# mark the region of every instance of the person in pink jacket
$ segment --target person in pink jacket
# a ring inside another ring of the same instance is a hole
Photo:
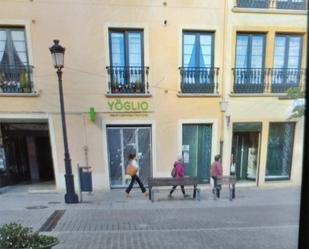
[[[217,184],[217,178],[218,176],[222,176],[222,168],[221,159],[221,155],[217,155],[215,156],[215,160],[212,164],[210,170],[210,174],[214,181],[213,195],[214,194],[216,193],[217,198],[220,198],[220,192],[221,186]]]
[[[176,172],[175,177],[176,178],[180,178],[184,177],[184,165],[182,156],[178,156],[177,161],[174,162],[174,167]],[[168,196],[169,198],[173,198],[172,195],[172,194],[177,187],[177,185],[175,186],[173,186]],[[185,194],[185,190],[183,185],[181,186],[181,190],[182,192],[184,197],[188,197],[190,195]]]

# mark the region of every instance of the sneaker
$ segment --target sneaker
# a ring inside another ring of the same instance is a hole
[[[168,194],[168,198],[171,199],[173,199],[173,196],[170,194]]]
[[[148,192],[144,192],[144,196],[147,197],[149,195]]]
[[[132,196],[128,193],[126,193],[126,198],[130,198]]]
[[[184,194],[184,198],[187,198],[191,196],[188,194]]]

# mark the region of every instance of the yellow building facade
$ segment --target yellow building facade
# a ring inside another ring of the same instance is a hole
[[[57,1],[38,0],[30,1],[2,1],[0,3],[0,89],[1,153],[0,180],[5,184],[27,181],[35,182],[54,181],[58,190],[65,189],[62,133],[57,76],[52,64],[49,48],[57,38],[66,49],[63,76],[64,95],[69,146],[76,186],[78,190],[77,165],[92,167],[93,187],[98,190],[124,187],[128,184],[125,169],[128,154],[134,152],[139,155],[140,175],[146,185],[148,176],[170,176],[173,163],[179,154],[183,155],[187,175],[197,175],[201,184],[209,184],[209,167],[215,155],[222,153],[224,174],[235,172],[240,183],[247,185],[299,185],[301,175],[303,123],[302,119],[287,121],[294,101],[284,98],[287,87],[303,86],[304,81],[302,71],[305,67],[306,41],[306,13],[303,5],[263,6],[250,5],[260,1],[214,1],[206,0],[188,1],[182,0],[156,1],[101,0]],[[283,40],[291,53],[285,55],[279,47]],[[279,154],[286,162],[281,168],[276,163]],[[279,136],[283,131],[287,133],[287,140]],[[271,88],[272,83],[276,84],[277,88]],[[302,47],[299,53],[295,47]]]

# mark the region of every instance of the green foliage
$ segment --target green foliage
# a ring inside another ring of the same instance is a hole
[[[292,99],[301,99],[305,97],[305,92],[298,87],[292,87],[288,89],[287,92],[288,97]],[[299,105],[297,105],[293,108],[291,116],[290,115],[289,120],[295,118],[299,118],[303,116],[305,111],[305,105],[303,104]]]
[[[142,81],[139,79],[138,78],[135,82],[135,88],[136,88],[140,89],[142,86]]]
[[[31,228],[24,227],[19,224],[13,223],[3,225],[0,229],[0,248],[7,249],[23,249],[21,248],[37,249],[46,247],[48,245],[54,244],[58,242],[57,238],[50,236],[42,235],[36,234],[38,233],[33,233]]]
[[[24,72],[20,73],[20,75],[19,79],[21,86],[23,89],[27,88],[28,84],[28,80],[27,79],[26,74],[27,73]]]
[[[298,87],[292,87],[288,89],[287,92],[288,97],[292,99],[303,98],[305,97],[305,92]]]

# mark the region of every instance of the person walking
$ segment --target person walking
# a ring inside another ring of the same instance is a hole
[[[137,161],[137,158],[135,153],[131,153],[133,154],[129,154],[128,158],[129,162],[128,161],[127,171],[129,171],[130,169],[131,181],[129,185],[125,191],[126,192],[126,196],[127,198],[130,197],[130,192],[135,182],[136,181],[139,185],[140,188],[142,192],[145,196],[148,196],[148,194],[143,184],[137,174],[137,173],[139,169],[139,165]]]
[[[222,168],[221,159],[221,155],[216,155],[214,159],[216,160],[212,163],[210,170],[210,174],[214,182],[214,186],[212,192],[213,190],[214,197],[215,199],[215,194],[217,198],[220,198],[220,192],[221,186],[217,184],[217,182],[218,176],[222,176]]]
[[[174,162],[175,176],[173,177],[177,178],[181,178],[184,177],[184,165],[182,156],[178,156],[177,161]],[[173,186],[169,193],[168,197],[172,199],[172,194],[177,187],[177,185]],[[183,194],[184,197],[189,197],[189,195],[185,194],[185,190],[183,185],[181,185],[181,190]]]

